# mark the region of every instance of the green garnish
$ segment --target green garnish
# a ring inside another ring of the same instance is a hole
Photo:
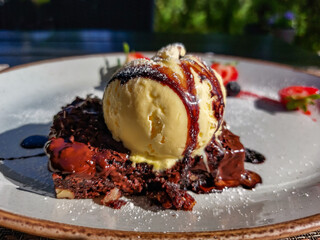
[[[126,42],[124,42],[123,45],[123,49],[124,53],[129,54],[130,52],[130,47],[128,43]]]
[[[291,97],[287,97],[288,103],[287,101],[286,108],[289,110],[301,109],[305,112],[307,112],[307,107],[309,104],[314,105],[315,103],[315,101],[313,100],[320,99],[320,94],[314,94],[306,97],[300,98]]]

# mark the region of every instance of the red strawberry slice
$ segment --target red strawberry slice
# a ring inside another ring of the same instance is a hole
[[[233,64],[228,64],[216,63],[218,62],[211,64],[211,68],[215,70],[216,72],[220,74],[223,80],[224,85],[228,85],[226,84],[231,81],[236,81],[238,77],[238,72],[236,68]]]
[[[137,52],[130,52],[130,48],[128,43],[123,43],[124,54],[125,53],[127,55],[126,62],[127,63],[133,60],[138,59],[144,58],[145,59],[149,59],[149,58],[145,56],[141,53]]]
[[[143,54],[138,52],[133,52],[135,53],[128,53],[127,57],[126,62],[129,62],[136,59],[142,59],[140,58],[145,59],[150,59],[144,55]]]
[[[315,88],[316,87],[300,86],[290,86],[285,88],[284,88],[279,91],[280,101],[281,103],[285,105],[288,110],[294,110],[301,109],[305,112],[307,112],[307,108],[309,104],[315,104],[314,100],[319,99],[320,99],[319,89]]]

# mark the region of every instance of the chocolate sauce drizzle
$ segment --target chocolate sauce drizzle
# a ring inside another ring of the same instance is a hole
[[[188,133],[186,147],[183,154],[188,157],[197,146],[197,138],[199,131],[199,125],[198,121],[199,117],[199,106],[197,97],[196,96],[196,87],[192,70],[200,76],[201,81],[208,80],[212,86],[211,95],[217,98],[213,103],[212,107],[216,118],[218,121],[217,131],[222,122],[224,106],[224,101],[221,87],[219,82],[212,70],[203,63],[203,67],[197,62],[191,59],[185,58],[180,58],[180,66],[184,76],[180,76],[168,67],[161,65],[155,61],[153,64],[143,63],[137,66],[135,65],[129,65],[115,74],[109,82],[109,83],[117,79],[120,80],[120,84],[124,84],[130,80],[138,77],[149,78],[169,87],[177,94],[183,103],[186,109],[188,117]]]
[[[25,159],[37,157],[41,157],[46,155],[44,152],[42,153],[32,155],[24,156],[17,157],[1,158],[0,156],[0,160],[7,160],[11,161],[14,160]]]

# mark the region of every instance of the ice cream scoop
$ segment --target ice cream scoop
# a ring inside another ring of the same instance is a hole
[[[126,64],[113,75],[105,90],[103,98],[103,109],[105,122],[115,140],[120,141],[131,151],[130,159],[135,163],[146,162],[153,165],[154,170],[162,170],[172,167],[177,161],[185,156],[201,155],[209,142],[218,134],[222,122],[225,103],[225,90],[222,83],[221,77],[205,64],[200,58],[190,55],[185,55],[186,51],[182,44],[173,44],[160,49],[153,58],[135,60]]]

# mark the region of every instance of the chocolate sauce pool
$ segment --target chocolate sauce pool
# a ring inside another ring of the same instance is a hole
[[[259,164],[263,163],[266,159],[265,156],[258,152],[254,150],[247,148],[245,148],[245,162],[251,163],[254,164]]]
[[[48,140],[48,138],[47,136],[39,135],[33,135],[28,137],[27,137],[21,141],[20,146],[27,149],[43,148],[45,144]],[[3,158],[0,157],[0,160],[11,160],[25,159],[37,157],[41,157],[47,155],[43,152],[41,153],[40,153],[32,155],[15,157]]]
[[[48,138],[47,136],[39,135],[32,135],[22,140],[22,143],[21,141],[20,146],[27,149],[42,148],[43,148],[45,144],[48,140]]]

